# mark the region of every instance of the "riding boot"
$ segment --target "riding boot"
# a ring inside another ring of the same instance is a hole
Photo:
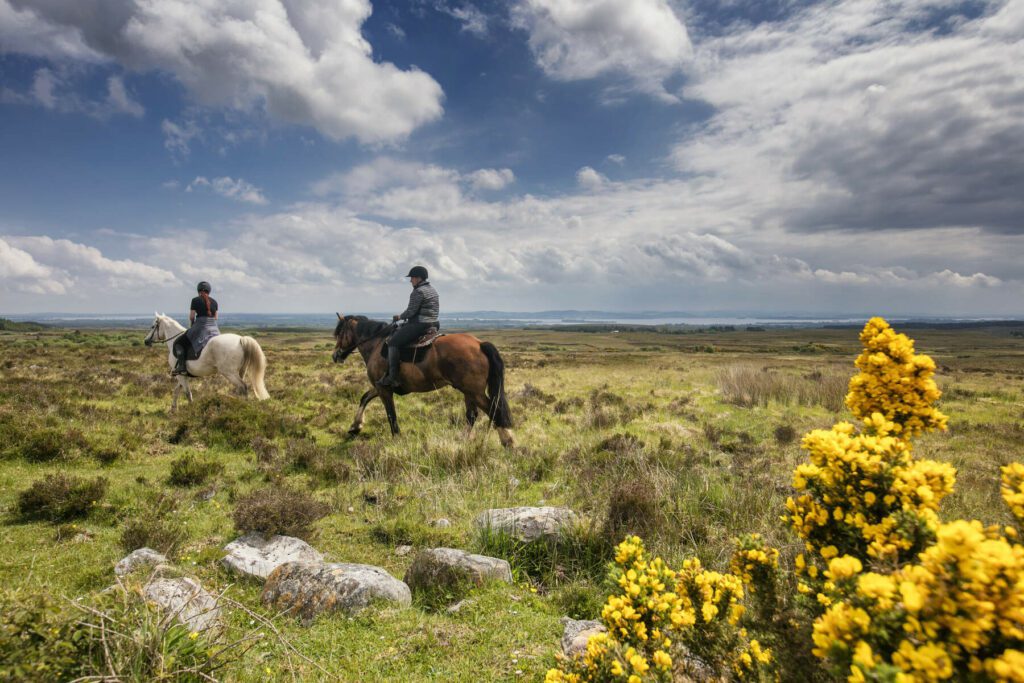
[[[389,346],[388,351],[388,362],[389,370],[387,375],[380,380],[379,384],[385,387],[400,388],[400,364],[401,348],[397,347]]]
[[[174,352],[176,360],[176,365],[171,375],[178,375],[187,374],[187,351],[181,344],[176,344],[174,347]]]

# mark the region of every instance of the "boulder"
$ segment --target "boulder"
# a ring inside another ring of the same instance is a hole
[[[485,511],[476,518],[475,524],[478,528],[494,534],[506,535],[524,542],[531,542],[542,538],[550,540],[558,539],[564,531],[577,522],[577,514],[567,508],[547,506],[543,507],[523,507],[492,509]]]
[[[220,611],[216,599],[209,593],[194,579],[183,577],[181,578],[159,578],[149,582],[143,590],[146,599],[155,602],[168,617],[176,619],[187,626],[193,631],[199,632],[219,627]]]
[[[115,575],[122,577],[144,568],[157,565],[162,564],[167,562],[167,558],[163,555],[156,551],[147,547],[143,547],[135,550],[117,562],[114,568]]]
[[[222,563],[232,571],[258,579],[265,580],[278,566],[287,562],[304,562],[319,563],[323,561],[322,555],[305,541],[294,537],[274,535],[268,539],[259,533],[253,532],[239,538],[225,546],[225,550],[228,554],[222,559]]]
[[[571,658],[582,654],[586,651],[587,643],[590,637],[599,633],[603,633],[607,631],[606,627],[598,620],[577,620],[567,617],[563,617],[564,630],[561,642],[562,651],[566,656]]]
[[[323,612],[340,610],[349,613],[357,612],[374,600],[389,601],[405,607],[411,604],[411,591],[405,583],[395,578],[382,568],[363,564],[288,562],[277,567],[268,578],[262,594],[262,603],[277,610],[296,615],[307,625]]]
[[[429,523],[431,527],[438,528],[447,528],[451,527],[451,522],[446,518],[439,518],[434,520]]]
[[[428,591],[455,592],[469,585],[478,586],[489,580],[512,582],[512,576],[509,563],[505,560],[482,555],[472,554],[462,550],[449,548],[436,548],[420,551],[405,574],[404,581],[413,592]]]

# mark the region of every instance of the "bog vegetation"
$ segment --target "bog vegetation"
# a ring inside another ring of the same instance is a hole
[[[1024,347],[1010,328],[915,329],[918,348],[880,322],[871,323],[858,341],[856,330],[721,331],[686,334],[511,331],[489,334],[509,363],[507,381],[520,447],[507,453],[482,426],[465,436],[461,401],[451,392],[400,399],[404,434],[392,441],[379,403],[371,406],[362,437],[344,439],[365,380],[356,366],[332,366],[328,332],[261,332],[273,402],[239,401],[216,379],[196,387],[197,402],[169,417],[170,386],[161,356],[141,347],[142,332],[0,331],[0,544],[0,680],[66,680],[117,675],[123,680],[543,680],[671,680],[689,677],[800,680],[1013,680],[1021,672],[1021,519],[1024,514],[1024,469],[1014,464],[1024,432]],[[260,606],[258,586],[227,573],[219,564],[224,544],[251,529],[304,536],[331,560],[375,564],[401,577],[411,560],[397,546],[461,548],[509,559],[516,583],[475,588],[456,612],[434,602],[323,617],[307,628]],[[112,593],[114,562],[141,545],[165,552],[179,572],[195,577],[226,602],[225,633],[196,636],[157,617],[130,582]],[[478,533],[471,520],[488,507],[562,504],[579,512],[582,523],[562,541],[524,544]],[[590,642],[585,659],[558,659],[562,615],[602,620],[610,631]]]

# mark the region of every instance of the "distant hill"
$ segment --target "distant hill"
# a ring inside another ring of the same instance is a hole
[[[0,318],[0,331],[16,331],[23,332],[40,331],[46,329],[47,326],[39,323],[26,321],[24,322],[17,322],[4,318]]]

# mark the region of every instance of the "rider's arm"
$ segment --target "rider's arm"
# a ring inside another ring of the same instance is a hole
[[[409,303],[407,309],[397,317],[402,320],[409,320],[417,315],[422,304],[423,299],[423,295],[418,289],[414,289],[410,295]]]

